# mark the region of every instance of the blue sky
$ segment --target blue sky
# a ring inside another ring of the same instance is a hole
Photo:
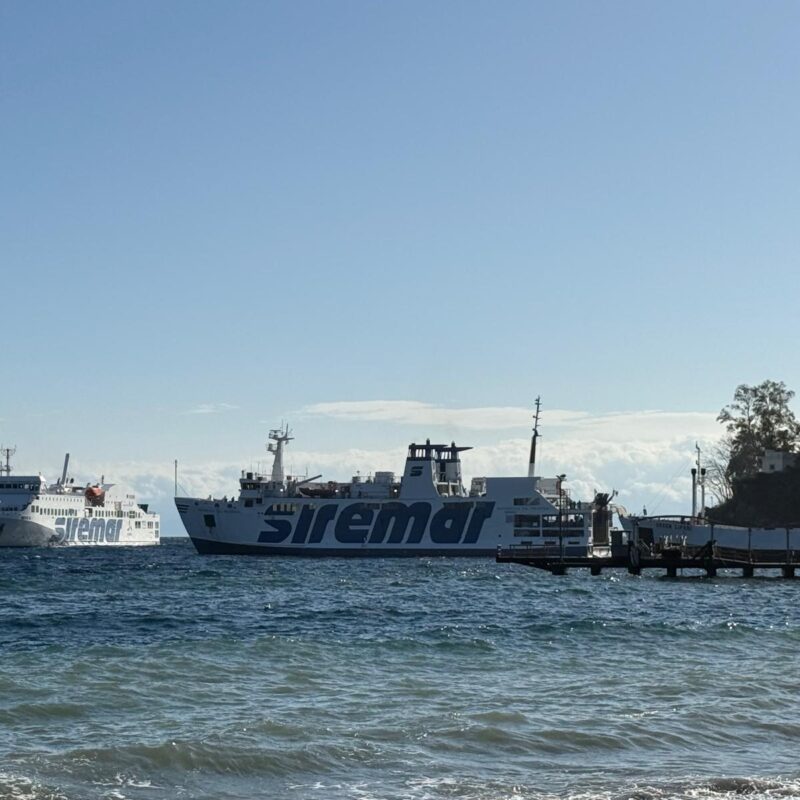
[[[360,457],[366,468],[394,468],[408,440],[428,435],[462,439],[524,460],[525,408],[540,393],[547,409],[576,413],[598,424],[552,425],[546,446],[554,468],[606,484],[627,484],[631,504],[640,504],[680,467],[695,438],[715,435],[713,417],[739,383],[779,378],[798,390],[797,320],[800,186],[800,4],[779,2],[627,3],[5,2],[0,5],[2,324],[0,439],[19,444],[18,467],[54,470],[67,448],[78,466],[120,474],[163,507],[171,458],[186,463],[189,489],[231,491],[234,466],[259,455],[267,428],[288,417],[308,468],[341,478]],[[518,472],[516,463],[479,460],[474,467]],[[397,407],[375,418],[375,401],[420,405]],[[483,409],[510,408],[502,424]]]

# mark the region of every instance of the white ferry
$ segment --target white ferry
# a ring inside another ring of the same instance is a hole
[[[67,475],[69,453],[65,459],[62,477],[54,484],[48,484],[43,475],[12,475],[7,450],[5,467],[0,468],[0,547],[83,546],[127,546],[158,545],[160,540],[160,519],[158,514],[149,512],[147,505],[138,504],[134,493],[128,489],[104,481],[84,486],[77,485]]]
[[[452,444],[411,443],[401,479],[391,472],[377,472],[371,477],[356,476],[349,482],[319,482],[320,475],[310,479],[285,476],[283,465],[284,446],[293,438],[285,427],[270,431],[268,449],[275,457],[270,475],[242,471],[238,497],[207,498],[175,497],[176,506],[187,531],[199,553],[310,556],[494,556],[498,549],[517,545],[529,548],[557,549],[565,555],[586,555],[596,543],[608,543],[607,495],[599,495],[594,502],[573,502],[564,487],[564,476],[548,479],[534,476],[536,431],[534,427],[528,477],[473,477],[468,491],[462,483],[461,453],[472,448]],[[601,531],[594,531],[593,520],[604,520]]]

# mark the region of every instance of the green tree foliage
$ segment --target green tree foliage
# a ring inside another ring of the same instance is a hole
[[[757,527],[800,527],[800,468],[791,467],[781,472],[771,473],[758,473],[752,477],[736,480],[732,497],[714,508],[708,509],[707,518],[713,523]]]
[[[800,426],[788,404],[795,394],[782,382],[767,380],[756,386],[740,385],[735,392],[733,402],[723,408],[717,419],[726,425],[730,453],[726,473],[727,478],[732,481],[753,476],[758,472],[763,454],[765,449],[792,451],[796,448],[800,434]]]

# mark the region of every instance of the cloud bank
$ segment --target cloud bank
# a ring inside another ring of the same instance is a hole
[[[239,406],[227,403],[205,403],[194,407],[184,412],[186,414],[211,414],[222,413],[227,411],[236,410]]]
[[[597,414],[561,409],[543,411],[537,473],[548,477],[565,472],[574,497],[590,499],[595,490],[619,490],[619,501],[633,511],[646,506],[650,513],[682,513],[689,509],[691,480],[689,475],[696,441],[707,450],[723,433],[712,412],[637,411]],[[413,401],[394,400],[321,403],[304,407],[295,417],[333,418],[342,447],[323,450],[287,448],[286,469],[296,474],[323,475],[325,479],[347,480],[356,474],[367,475],[381,469],[402,473],[407,443],[430,430],[430,435],[469,444],[463,433],[472,431],[476,439],[488,442],[462,454],[465,480],[484,475],[506,476],[526,474],[531,421],[531,409],[516,407],[451,408]],[[100,467],[108,479],[132,486],[142,502],[148,502],[163,515],[165,535],[183,533],[173,503],[173,463],[139,461],[83,465],[86,479],[96,479]],[[271,467],[263,452],[254,458],[245,453],[237,462],[209,460],[179,463],[179,494],[206,497],[236,494],[241,470],[260,467],[265,472]],[[380,422],[370,448],[353,448],[343,444],[351,439],[348,423]],[[218,413],[233,408],[228,404],[208,404],[193,413]],[[400,426],[414,426],[413,435]],[[399,430],[386,430],[387,425],[397,425]]]

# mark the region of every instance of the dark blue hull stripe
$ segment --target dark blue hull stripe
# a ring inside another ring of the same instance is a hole
[[[221,542],[191,537],[199,554],[227,554],[267,556],[334,557],[414,557],[439,556],[478,557],[495,557],[496,549],[475,548],[443,549],[429,549],[423,550],[406,547],[392,548],[378,548],[374,547],[358,548],[330,548],[314,546],[300,546],[292,547],[272,545],[255,545]]]
[[[382,548],[375,547],[351,548],[331,548],[315,546],[300,546],[292,547],[273,545],[254,545],[224,542],[200,538],[191,537],[199,554],[270,556],[291,556],[316,558],[325,557],[359,558],[404,557],[495,557],[497,548],[475,548],[421,549],[410,547]],[[575,549],[565,548],[565,555],[586,555],[586,548]]]

